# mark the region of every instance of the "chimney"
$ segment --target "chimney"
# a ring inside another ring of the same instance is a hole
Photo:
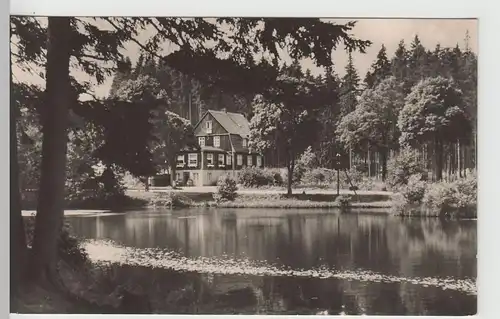
[[[227,109],[226,108],[222,108],[221,111],[223,112],[227,112]]]

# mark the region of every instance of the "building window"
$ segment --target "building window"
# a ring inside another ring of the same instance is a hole
[[[212,121],[206,121],[206,132],[210,134],[212,133]]]
[[[243,164],[243,156],[240,154],[238,154],[237,157],[237,165],[242,166]]]
[[[174,179],[178,182],[181,181],[181,174],[182,173],[178,172],[176,174],[176,179]]]
[[[245,147],[246,149],[248,142],[247,144],[247,140],[245,137],[243,140],[243,147]]]
[[[262,160],[261,156],[256,156],[256,165],[257,167],[261,167],[262,165]]]
[[[214,136],[213,145],[215,147],[220,147],[220,136]]]
[[[232,164],[232,155],[226,155],[226,165],[231,166]]]
[[[195,185],[197,185],[199,181],[199,174],[197,173],[193,173],[193,181]]]
[[[224,154],[219,154],[218,157],[218,166],[220,167],[224,167],[225,165],[225,161]]]
[[[247,157],[247,166],[249,166],[249,167],[253,165],[252,161],[252,157],[253,156],[249,155]]]
[[[198,137],[198,141],[200,146],[203,147],[205,146],[205,137]]]
[[[184,155],[178,155],[177,158],[177,165],[175,166],[180,167],[184,167],[185,165],[185,159]]]
[[[209,167],[213,167],[214,165],[214,161],[213,154],[211,153],[207,153],[207,166]]]
[[[191,167],[197,167],[198,163],[198,155],[195,153],[192,153],[188,154],[188,166]]]

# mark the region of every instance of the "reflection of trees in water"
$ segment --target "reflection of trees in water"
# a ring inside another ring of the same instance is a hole
[[[250,210],[208,210],[201,215],[198,210],[172,211],[172,216],[153,215],[149,216],[146,212],[134,214],[96,218],[75,218],[73,224],[77,233],[92,237],[111,238],[129,246],[144,247],[163,247],[182,251],[189,256],[220,256],[224,254],[281,264],[296,268],[311,268],[323,265],[343,269],[367,269],[388,274],[407,276],[476,276],[476,223],[469,221],[458,222],[433,219],[404,219],[392,217],[350,214],[341,215],[331,212],[324,214],[296,213],[292,210],[272,210],[261,212]]]
[[[441,221],[437,219],[412,219],[404,222],[396,221],[392,227],[387,227],[388,249],[393,257],[399,262],[401,274],[407,276],[415,275],[422,276],[436,276],[475,277],[477,267],[476,258],[476,225],[468,222]]]

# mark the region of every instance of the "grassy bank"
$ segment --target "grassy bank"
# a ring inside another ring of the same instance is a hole
[[[291,197],[287,197],[283,194],[238,194],[234,201],[228,201],[216,202],[213,198],[213,193],[161,192],[163,193],[145,192],[130,192],[128,196],[134,196],[139,199],[147,202],[147,206],[152,207],[180,208],[189,207],[211,207],[234,208],[337,208],[344,207],[367,208],[391,208],[390,195],[371,194],[352,196],[340,195],[340,196],[329,194],[295,194]]]

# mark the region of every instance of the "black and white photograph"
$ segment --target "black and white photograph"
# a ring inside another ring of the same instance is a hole
[[[27,314],[333,315],[468,316],[478,313],[477,263],[478,55],[478,20],[441,18],[229,17],[56,16],[10,15],[10,313]]]

